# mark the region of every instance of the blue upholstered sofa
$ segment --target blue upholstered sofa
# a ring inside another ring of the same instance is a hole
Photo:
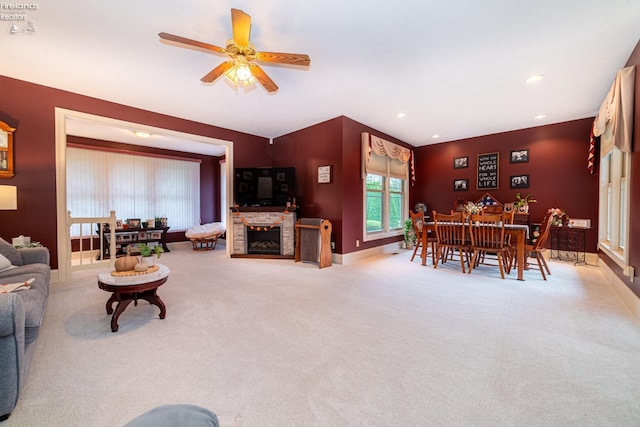
[[[10,261],[11,266],[0,271],[0,284],[16,283],[35,279],[29,284],[31,288],[9,293],[0,293],[0,357],[2,369],[0,369],[0,421],[7,418],[16,405],[25,382],[34,351],[36,341],[45,311],[49,293],[50,275],[50,257],[48,249],[43,247],[17,249],[0,237],[0,249],[1,259]]]

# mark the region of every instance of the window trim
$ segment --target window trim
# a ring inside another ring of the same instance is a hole
[[[373,172],[371,175],[383,176],[384,180],[383,199],[383,204],[384,208],[383,215],[383,231],[367,232],[367,195],[366,174],[363,183],[363,219],[362,223],[363,237],[363,242],[373,241],[391,237],[402,236],[404,233],[404,225],[402,221],[398,229],[389,229],[389,217],[390,195],[391,193],[389,180],[392,178],[401,179],[396,177],[390,176],[389,165],[391,159],[387,155],[387,171],[386,175],[380,175]],[[409,202],[409,181],[406,179],[402,179],[403,185],[402,196],[403,194],[402,218],[408,218]]]
[[[615,147],[610,152],[601,155],[599,171],[600,175],[599,187],[598,224],[598,249],[614,262],[623,270],[623,275],[633,277],[633,267],[629,265],[629,253],[628,246],[630,229],[628,225],[624,230],[624,236],[621,236],[621,225],[623,218],[630,219],[630,194],[629,177],[631,162],[631,156]],[[624,186],[624,192],[620,190],[623,180],[628,184]],[[621,241],[627,242],[626,247],[619,246]],[[624,206],[625,212],[619,210]],[[607,159],[607,155],[612,157]],[[607,197],[610,193],[611,198]]]

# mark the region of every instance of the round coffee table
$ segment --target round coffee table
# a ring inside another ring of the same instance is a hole
[[[114,276],[109,272],[98,275],[98,284],[99,288],[108,292],[113,292],[106,304],[106,308],[107,314],[112,314],[111,325],[112,332],[118,332],[118,319],[120,315],[132,301],[137,306],[138,299],[143,299],[160,308],[160,319],[164,319],[166,314],[166,306],[157,294],[157,288],[166,282],[170,273],[169,268],[162,264],[156,264],[159,268],[156,272],[129,276]],[[114,312],[113,305],[117,301],[116,307]]]

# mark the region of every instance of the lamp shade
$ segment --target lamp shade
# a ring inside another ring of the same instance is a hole
[[[4,185],[0,185],[0,210],[17,210],[17,187],[15,186]]]

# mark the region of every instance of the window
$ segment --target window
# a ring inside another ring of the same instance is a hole
[[[185,230],[194,225],[200,223],[200,162],[186,159],[179,159],[126,154],[101,150],[72,147],[67,147],[67,207],[73,217],[107,217],[111,210],[115,210],[117,219],[138,218],[143,221],[157,217],[167,217],[171,230]],[[72,235],[79,235],[79,230],[72,230]],[[85,236],[90,230],[83,230]]]
[[[371,153],[370,167],[375,173],[366,173],[364,213],[365,225],[364,240],[367,241],[402,234],[404,218],[408,217],[408,187],[407,182],[404,178],[407,174],[407,164],[390,158],[386,156],[379,156]]]
[[[600,248],[611,258],[624,268],[628,265],[628,250],[629,197],[628,173],[630,165],[630,155],[613,146],[609,152],[601,157],[600,164],[599,209],[599,232],[598,239]]]

